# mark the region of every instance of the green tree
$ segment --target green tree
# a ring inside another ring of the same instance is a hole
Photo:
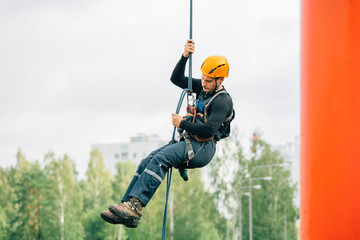
[[[19,149],[17,156],[18,164],[18,171],[11,171],[14,174],[13,183],[15,198],[11,199],[13,202],[11,203],[15,210],[11,215],[10,220],[9,239],[39,239],[47,237],[43,230],[44,226],[47,224],[43,208],[45,203],[44,199],[44,195],[47,185],[47,179],[45,174],[38,162],[30,163],[25,158]],[[46,239],[52,239],[51,237]]]
[[[209,168],[209,176],[211,184],[210,188],[213,193],[213,198],[219,210],[227,220],[226,231],[224,228],[222,232],[228,232],[231,239],[238,239],[243,222],[242,214],[240,210],[242,210],[241,193],[242,186],[244,183],[245,175],[247,171],[247,163],[240,142],[239,134],[237,129],[233,129],[231,137],[225,139],[220,142],[217,147],[218,148],[216,157],[211,161]]]
[[[45,168],[41,167],[38,161],[32,162],[27,161],[20,149],[17,154],[17,164],[16,168],[12,168],[6,172],[7,178],[10,184],[11,188],[9,196],[9,204],[11,205],[8,209],[9,222],[6,239],[45,239],[49,240],[72,239],[82,239],[82,226],[79,222],[79,217],[82,209],[79,188],[76,183],[76,179],[73,162],[66,156],[62,159],[56,160],[52,153],[47,154],[44,162]],[[64,209],[60,210],[63,204]]]
[[[271,146],[259,137],[259,134],[256,134],[251,149],[253,150],[252,155],[248,163],[249,172],[252,172],[251,178],[260,178],[268,176],[272,177],[271,181],[265,181],[259,180],[256,184],[261,184],[261,189],[252,192],[253,194],[252,200],[253,204],[253,239],[268,239],[270,240],[283,239],[285,233],[288,239],[296,239],[296,233],[295,222],[297,218],[297,210],[293,202],[296,189],[296,184],[292,183],[289,170],[281,166],[284,162],[284,159],[278,151],[272,150]],[[248,237],[248,231],[246,235]]]
[[[2,216],[6,215],[5,231],[1,231],[1,235],[6,237],[2,239],[16,239],[16,238],[12,237],[13,233],[15,233],[20,223],[16,221],[16,218],[19,214],[18,210],[19,210],[18,198],[17,193],[18,189],[17,187],[20,180],[20,168],[22,172],[27,171],[30,167],[30,163],[25,158],[20,149],[16,153],[17,160],[17,164],[16,168],[12,167],[5,170],[7,171],[3,171],[3,181],[7,183],[8,187],[4,187],[7,185],[2,185],[4,192],[4,196],[2,193],[0,197],[8,202],[2,204],[3,210]],[[18,240],[22,238],[17,238]]]
[[[113,195],[112,190],[112,184],[113,178],[109,171],[105,169],[102,155],[100,151],[96,149],[96,150],[91,151],[91,155],[86,174],[87,179],[81,183],[82,191],[84,198],[84,211],[86,212],[91,209],[96,208],[107,206],[112,195]]]
[[[84,200],[82,221],[85,232],[85,239],[89,240],[106,239],[114,239],[115,233],[111,225],[103,221],[100,216],[101,212],[109,207],[109,203],[113,202],[112,198],[113,194],[112,186],[113,178],[109,171],[105,169],[101,152],[98,149],[91,151],[91,155],[86,174],[86,180],[81,181],[81,191]]]
[[[7,228],[9,227],[8,223],[9,223],[8,213],[9,211],[8,210],[11,206],[9,202],[10,192],[11,194],[11,188],[4,170],[0,167],[0,193],[1,191],[0,198],[0,239],[5,239],[6,235]]]
[[[218,146],[220,151],[217,156],[210,165],[210,171],[211,185],[214,192],[214,199],[222,213],[228,220],[228,231],[230,239],[238,239],[240,233],[243,239],[249,239],[249,197],[245,194],[249,192],[249,173],[252,173],[251,178],[261,178],[271,176],[272,181],[256,180],[252,181],[252,186],[257,185],[261,186],[260,190],[251,189],[252,193],[253,239],[267,239],[272,240],[284,238],[285,233],[288,239],[296,239],[295,229],[296,209],[293,203],[294,195],[297,186],[290,181],[290,171],[278,166],[284,163],[284,159],[278,152],[271,149],[271,146],[261,139],[255,133],[249,156],[246,156],[243,152],[236,129],[230,138],[227,139]],[[265,166],[271,165],[273,167],[262,167]]]
[[[114,178],[114,180],[112,184],[113,194],[112,199],[114,199],[116,203],[120,203],[122,198],[126,191],[129,184],[134,176],[136,168],[135,164],[131,162],[127,162],[119,161],[116,166],[116,167],[117,172]],[[123,225],[118,225],[112,228],[117,232],[118,238],[116,239],[127,239],[127,231],[132,231],[129,229],[125,229]]]
[[[169,234],[173,234],[175,240],[213,240],[224,239],[223,231],[225,227],[225,222],[223,217],[219,213],[210,193],[205,191],[204,183],[202,179],[202,173],[201,169],[192,169],[188,171],[190,176],[189,181],[185,182],[175,173],[173,177],[172,191],[174,202],[174,232],[168,231]],[[169,224],[171,227],[171,218]]]
[[[104,210],[103,208],[94,208],[89,210],[88,211],[88,212],[83,215],[81,221],[85,229],[85,238],[83,239],[90,240],[117,240],[117,232],[119,225],[115,225],[109,224],[102,220],[100,216],[100,212]]]
[[[65,154],[63,158],[57,159],[55,158],[54,153],[51,152],[45,155],[45,161],[46,165],[45,169],[49,180],[49,184],[50,188],[47,189],[47,194],[46,199],[52,202],[52,206],[51,215],[49,215],[47,220],[55,223],[56,228],[48,229],[56,239],[64,240],[65,239],[81,239],[83,236],[83,227],[79,219],[82,212],[82,199],[80,193],[80,188],[77,183],[75,165],[73,161]]]

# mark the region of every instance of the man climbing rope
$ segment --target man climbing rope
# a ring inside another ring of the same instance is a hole
[[[188,107],[188,113],[186,118],[174,113],[172,115],[172,125],[183,130],[180,140],[174,144],[170,143],[154,151],[141,161],[132,180],[129,185],[121,201],[123,203],[110,206],[108,211],[103,211],[100,216],[106,221],[113,224],[121,224],[131,228],[136,228],[139,223],[142,216],[142,208],[146,206],[164,179],[169,168],[173,167],[178,168],[200,168],[206,166],[212,159],[215,153],[216,147],[216,142],[228,136],[230,132],[230,123],[234,117],[233,105],[232,100],[222,84],[229,71],[229,66],[225,57],[219,56],[210,56],[203,63],[201,67],[202,74],[201,79],[192,79],[193,92],[197,94],[196,103],[196,107]],[[174,69],[170,80],[176,85],[183,89],[187,88],[188,78],[184,76],[186,63],[190,55],[194,53],[195,49],[195,43],[190,38],[185,45],[183,54]]]

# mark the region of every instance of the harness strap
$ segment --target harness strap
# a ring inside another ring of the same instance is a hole
[[[185,162],[188,167],[189,165],[189,161],[193,159],[195,156],[192,144],[191,145],[191,140],[189,136],[187,135],[189,134],[185,134],[184,136],[186,147],[186,160]]]
[[[190,136],[198,142],[201,143],[213,140],[214,138],[214,136],[207,138],[202,138],[197,135],[190,133]]]
[[[220,91],[218,92],[213,96],[211,98],[206,104],[204,107],[204,119],[206,123],[207,120],[207,110],[211,103],[218,95],[223,94],[228,94],[227,91]],[[230,116],[225,119],[225,122],[231,119],[233,114],[233,112]]]
[[[228,122],[229,121],[233,118],[234,112],[233,110],[230,116],[226,118],[224,122]]]

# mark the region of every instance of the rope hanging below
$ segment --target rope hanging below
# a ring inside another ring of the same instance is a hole
[[[188,103],[191,98],[194,98],[194,95],[192,93],[192,53],[190,53],[189,58],[189,69],[188,84],[188,88],[183,90],[180,96],[176,111],[177,115],[180,111],[181,106],[186,93],[188,94],[187,97]],[[167,211],[168,201],[172,176],[172,167],[170,167],[167,173],[167,182],[166,199],[164,213],[163,220],[162,233],[161,240],[165,240],[166,232],[166,227]],[[192,39],[192,24],[193,6],[193,2],[194,1],[190,0],[190,39]],[[171,142],[173,145],[175,142],[175,137],[176,127],[174,126]]]

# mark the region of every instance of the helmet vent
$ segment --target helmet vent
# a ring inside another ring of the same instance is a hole
[[[208,74],[211,74],[212,73],[217,69],[221,67],[225,66],[225,64],[221,64],[216,67],[210,70]]]

